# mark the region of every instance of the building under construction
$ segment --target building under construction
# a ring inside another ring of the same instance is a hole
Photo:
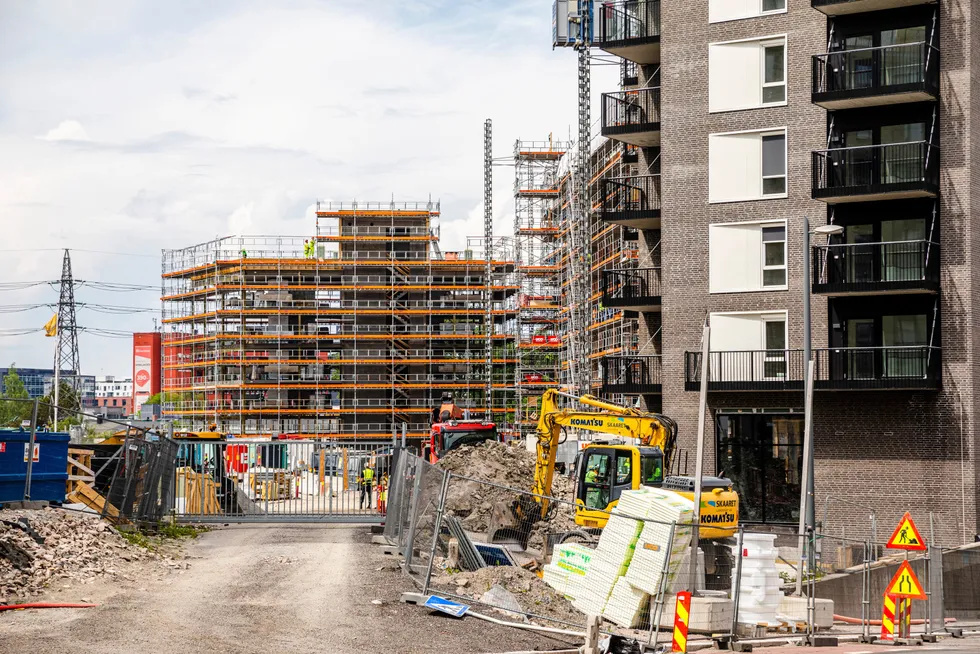
[[[428,437],[432,409],[447,391],[476,419],[489,412],[505,433],[513,428],[516,317],[518,289],[513,239],[497,239],[490,243],[493,261],[486,261],[486,238],[470,238],[464,251],[444,252],[439,249],[439,204],[429,203],[318,203],[315,245],[308,251],[302,237],[230,237],[163,254],[164,412],[186,429],[201,430],[214,426],[220,432],[245,436],[378,439],[404,432],[410,438]]]

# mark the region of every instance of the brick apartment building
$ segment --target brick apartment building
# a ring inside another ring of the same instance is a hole
[[[980,123],[973,115],[980,83],[980,37],[975,3],[965,0],[716,0],[690,3],[629,0],[594,5],[598,47],[624,59],[623,69],[636,71],[620,91],[603,93],[602,133],[627,148],[639,147],[639,170],[657,180],[639,184],[605,218],[641,230],[639,266],[650,270],[617,287],[613,302],[639,315],[638,355],[662,356],[658,390],[642,396],[647,407],[662,410],[680,422],[680,447],[694,451],[697,430],[703,321],[711,322],[706,472],[723,472],[737,483],[744,522],[793,525],[798,522],[803,447],[803,292],[812,293],[812,344],[816,370],[814,409],[816,513],[827,534],[866,537],[872,507],[880,524],[890,525],[906,509],[923,521],[935,512],[936,538],[945,543],[972,541],[978,532],[976,361],[972,347],[980,289],[970,254],[977,243],[969,217],[980,198],[980,180],[972,157],[979,154]],[[813,227],[841,226],[842,234],[813,234],[809,252],[804,252],[804,216]],[[804,266],[811,266],[811,289],[803,289]]]

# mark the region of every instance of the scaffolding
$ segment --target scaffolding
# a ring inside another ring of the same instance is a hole
[[[561,286],[561,273],[565,250],[561,219],[560,161],[568,152],[568,143],[552,141],[518,141],[514,149],[515,177],[515,219],[514,232],[517,244],[517,267],[520,285],[519,308],[517,316],[517,342],[516,399],[517,419],[522,435],[533,432],[537,418],[537,411],[543,391],[559,384],[565,347],[564,338],[566,321],[564,308],[566,304]]]
[[[518,290],[513,239],[470,238],[462,251],[444,252],[439,249],[439,203],[341,203],[317,202],[315,235],[308,237],[228,237],[163,254],[164,393],[162,410],[186,430],[216,429],[222,433],[262,437],[353,439],[377,439],[403,432],[415,439],[428,437],[431,412],[444,392],[451,392],[473,418],[494,419],[505,432],[513,429],[515,342]],[[486,343],[492,348],[492,404],[486,405]],[[487,276],[486,250],[494,253]],[[308,252],[305,240],[316,244]]]

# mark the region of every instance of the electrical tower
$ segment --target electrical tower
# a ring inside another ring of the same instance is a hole
[[[485,413],[484,420],[488,422],[493,420],[492,407],[492,394],[493,384],[492,380],[493,364],[493,312],[492,308],[494,295],[493,288],[493,249],[492,245],[493,231],[492,186],[492,122],[489,118],[485,121],[484,130],[484,254],[486,260],[485,279],[486,286],[485,329]]]
[[[77,396],[79,389],[80,364],[73,277],[69,249],[64,249],[63,268],[60,283],[60,294],[58,306],[57,333],[57,343],[54,358],[54,422],[57,427],[60,392],[60,382],[67,381]],[[67,372],[67,379],[62,375]]]

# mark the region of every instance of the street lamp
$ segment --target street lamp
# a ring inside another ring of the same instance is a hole
[[[843,226],[831,224],[821,225],[811,231],[808,217],[804,216],[803,221],[804,246],[803,295],[804,347],[804,388],[805,408],[804,451],[806,487],[801,498],[799,562],[797,577],[797,595],[802,591],[802,561],[804,534],[809,530],[815,530],[814,459],[814,441],[812,425],[812,407],[805,399],[811,397],[809,387],[809,368],[812,356],[811,311],[811,285],[810,274],[811,264],[810,251],[811,247],[810,240],[811,235],[824,235],[828,240],[832,236],[843,234]],[[809,557],[812,562],[813,552],[809,552]]]

